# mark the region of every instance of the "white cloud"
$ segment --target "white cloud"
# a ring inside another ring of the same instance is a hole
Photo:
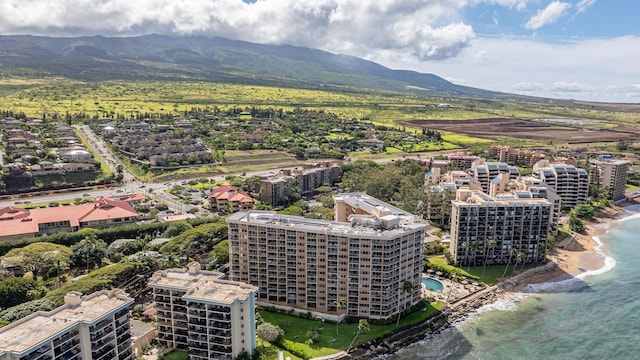
[[[261,0],[248,4],[240,0],[190,0],[186,1],[162,0],[3,0],[0,4],[0,34],[23,33],[45,35],[134,35],[154,32],[162,34],[191,34],[227,37],[233,39],[264,43],[283,43],[321,49],[365,57],[380,51],[393,50],[412,53],[419,59],[442,59],[455,56],[475,37],[473,28],[462,21],[461,11],[472,0],[408,0],[400,1],[378,0]],[[505,3],[520,3],[513,0],[500,0]]]
[[[575,5],[576,11],[576,13],[580,13],[584,12],[589,8],[595,4],[596,0],[581,0]]]
[[[537,30],[546,25],[555,23],[558,19],[562,17],[571,6],[571,4],[564,2],[557,1],[553,1],[545,8],[538,11],[534,16],[530,18],[524,26],[525,29],[532,30]]]
[[[444,62],[430,62],[419,64],[409,59],[371,59],[393,68],[409,68],[426,73],[433,73],[448,79],[458,79],[464,81],[464,85],[498,91],[518,93],[528,95],[555,98],[568,98],[599,101],[609,101],[640,102],[640,74],[637,69],[637,60],[640,56],[640,37],[627,36],[618,38],[600,39],[579,39],[569,43],[546,43],[534,38],[488,38],[478,37],[473,40],[468,48],[464,49],[458,57]]]

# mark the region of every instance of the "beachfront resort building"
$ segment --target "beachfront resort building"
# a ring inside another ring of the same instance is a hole
[[[334,196],[335,208],[335,221],[314,220],[301,217],[281,215],[271,211],[253,211],[236,213],[228,218],[230,250],[230,279],[259,286],[258,303],[305,312],[310,311],[316,316],[335,320],[345,315],[377,319],[388,318],[417,303],[421,294],[422,248],[427,224],[413,215],[362,193],[344,193]],[[412,284],[412,290],[408,292],[401,291],[406,282]],[[347,305],[345,311],[337,306],[344,299]]]
[[[587,171],[572,165],[562,164],[552,164],[547,160],[539,160],[533,167],[533,175],[544,181],[544,183],[553,188],[562,201],[562,206],[566,208],[572,208],[578,205],[589,202],[589,177]]]
[[[135,360],[131,338],[129,308],[134,302],[124,291],[117,289],[101,291],[85,296],[77,292],[70,292],[65,296],[63,305],[49,312],[39,311],[12,323],[0,329],[0,359],[5,360],[127,360]]]
[[[619,201],[625,199],[625,191],[627,179],[627,174],[630,163],[629,161],[616,159],[609,155],[600,155],[596,159],[592,159],[588,162],[590,166],[589,171],[590,184],[597,186],[598,189],[606,189],[609,195],[608,198],[613,201]]]
[[[190,359],[198,360],[209,359],[231,360],[244,352],[252,354],[256,346],[255,320],[255,299],[258,288],[247,284],[231,281],[221,280],[222,273],[201,270],[199,263],[190,263],[188,269],[175,269],[161,270],[154,273],[149,282],[149,287],[153,288],[153,295],[155,303],[158,343],[165,348],[174,348],[188,351]]]
[[[508,165],[509,164],[498,162],[487,162],[481,158],[473,162],[471,170],[475,179],[479,182],[484,193],[489,193],[490,183],[494,179],[500,174],[507,174],[511,180],[519,177],[519,171],[517,167]]]
[[[458,266],[492,264],[523,263],[536,263],[544,261],[548,235],[553,214],[552,204],[547,200],[531,192],[517,191],[510,195],[490,196],[482,192],[461,188],[456,192],[456,198],[452,203],[450,251]]]

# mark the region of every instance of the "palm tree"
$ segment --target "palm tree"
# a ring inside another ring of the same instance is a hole
[[[334,304],[336,307],[338,312],[341,310],[339,309],[343,309],[347,307],[347,303],[345,299],[343,298],[339,299],[341,300],[335,301],[334,300]],[[338,320],[336,324],[336,334],[339,334],[339,331],[338,326],[342,318],[338,317]]]
[[[497,243],[496,240],[492,239],[491,239],[486,242],[486,245],[490,248],[490,252],[485,254],[485,259],[483,267],[482,275],[484,275],[485,270],[487,261],[488,261],[488,256],[493,254],[494,249]]]
[[[411,293],[413,289],[413,285],[409,280],[408,282],[407,280],[403,282],[402,288],[400,288],[400,289],[402,293],[401,295],[403,295],[407,293]],[[399,326],[399,322],[401,317],[400,306],[401,305],[400,296],[398,298],[398,315],[396,327],[398,327]]]
[[[363,332],[368,332],[370,329],[369,325],[366,319],[360,319],[359,322],[355,335],[346,351],[348,353],[354,343],[359,334]]]
[[[461,244],[462,247],[465,251],[465,261],[468,261],[468,253],[470,245],[468,241],[467,243],[466,241]]]
[[[510,253],[509,251],[509,256],[507,264],[503,273],[502,277],[505,277],[508,269],[508,267],[510,264],[511,259],[515,252],[516,254],[517,252],[517,250],[515,249],[511,249]]]
[[[518,251],[517,250],[515,254],[516,258],[516,261],[513,269],[512,270],[512,276],[515,270],[516,270],[517,266],[520,261],[524,264],[525,253]]]
[[[480,246],[478,242],[476,241],[475,241],[470,244],[470,247],[473,252],[472,254],[473,258],[474,267],[478,266],[477,265],[476,261],[477,257],[477,252]],[[469,266],[468,269],[469,271]]]
[[[449,299],[453,289],[453,285],[457,280],[459,275],[457,270],[452,270],[450,273],[451,284],[449,290],[446,300],[447,305],[449,303]]]

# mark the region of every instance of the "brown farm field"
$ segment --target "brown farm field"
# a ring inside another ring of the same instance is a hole
[[[577,144],[582,143],[605,142],[613,142],[640,138],[638,129],[629,125],[619,124],[606,128],[600,128],[560,125],[513,118],[481,118],[483,119],[460,120],[408,120],[398,121],[398,123],[408,126],[459,133],[482,138],[491,138],[495,136],[504,136],[521,139],[527,139],[547,142]]]

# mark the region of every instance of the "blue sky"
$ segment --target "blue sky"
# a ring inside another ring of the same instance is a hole
[[[127,36],[149,34],[218,36],[253,42],[296,45],[364,58],[394,69],[404,69],[436,74],[455,83],[487,89],[544,97],[623,102],[640,102],[640,71],[637,65],[640,54],[640,29],[635,18],[640,12],[640,1],[628,0],[55,0],[1,0],[0,5],[0,34],[25,34],[59,36],[103,35],[108,36]]]

